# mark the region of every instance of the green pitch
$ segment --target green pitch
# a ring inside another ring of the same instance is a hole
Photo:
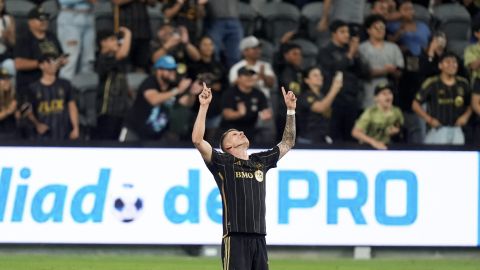
[[[3,270],[178,270],[221,270],[220,258],[169,257],[149,255],[19,255],[2,254],[0,257],[0,269]],[[270,260],[270,269],[273,270],[480,270],[480,260],[439,260],[435,259],[429,260],[394,260],[376,259],[368,261],[341,260],[289,259],[281,259],[275,258]]]

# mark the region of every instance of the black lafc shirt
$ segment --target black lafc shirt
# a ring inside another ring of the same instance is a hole
[[[250,155],[248,160],[239,159],[227,153],[221,153],[215,150],[212,151],[212,157],[211,162],[206,165],[213,175],[222,196],[223,216],[222,220],[223,226],[223,234],[226,235],[233,232],[238,233],[247,233],[266,234],[266,223],[265,219],[266,211],[265,202],[266,188],[265,179],[267,171],[271,168],[275,168],[280,154],[279,146],[276,146],[270,150],[257,153]]]
[[[454,126],[456,121],[467,109],[470,105],[470,98],[471,92],[469,82],[464,78],[457,76],[455,84],[451,86],[445,85],[440,78],[440,76],[433,76],[426,80],[417,94],[415,98],[420,104],[427,103],[427,112],[432,116],[438,119],[443,126]]]

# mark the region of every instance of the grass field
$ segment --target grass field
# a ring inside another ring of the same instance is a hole
[[[175,257],[169,257],[149,255],[40,255],[18,255],[2,254],[0,257],[0,270],[178,270],[221,270],[220,258]],[[326,260],[304,259],[300,260],[286,259],[271,259],[270,264],[270,270],[391,270],[480,270],[480,260],[442,260],[438,259],[424,260],[395,260],[377,259],[366,261],[358,261],[346,259],[342,260]]]

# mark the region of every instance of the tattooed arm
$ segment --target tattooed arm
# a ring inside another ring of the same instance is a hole
[[[295,143],[296,133],[295,114],[296,102],[296,98],[292,91],[288,91],[288,94],[282,86],[282,91],[286,105],[287,109],[287,116],[286,123],[283,135],[282,140],[278,145],[280,150],[280,154],[279,159],[280,159],[293,147]]]

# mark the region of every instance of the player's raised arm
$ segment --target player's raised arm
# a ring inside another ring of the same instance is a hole
[[[205,128],[205,124],[207,111],[212,98],[211,88],[208,88],[204,82],[202,91],[199,95],[199,100],[200,104],[199,109],[193,129],[192,136],[192,141],[195,146],[201,154],[203,159],[207,162],[211,162],[212,150],[212,146],[208,142],[204,140]]]
[[[296,132],[295,115],[296,101],[297,99],[292,91],[288,91],[288,94],[283,86],[282,91],[284,99],[287,109],[287,116],[285,128],[283,134],[282,141],[278,145],[280,150],[280,154],[279,159],[283,157],[295,144]]]

